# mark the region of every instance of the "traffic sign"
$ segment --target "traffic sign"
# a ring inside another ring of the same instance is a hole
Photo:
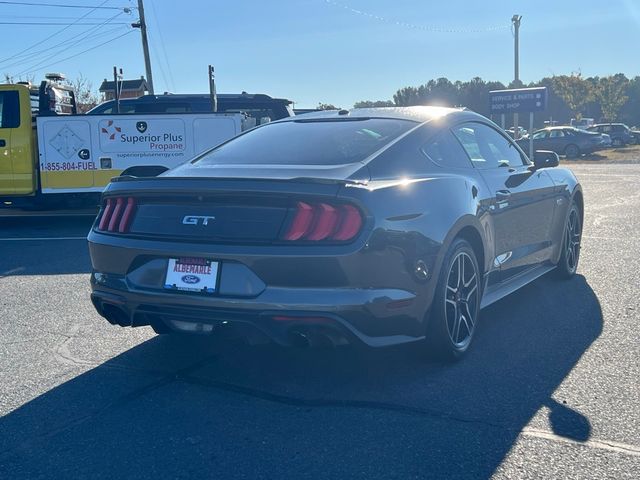
[[[490,110],[491,114],[522,113],[528,112],[542,111],[547,108],[547,87],[536,87],[534,88],[495,90],[489,92],[490,102]]]

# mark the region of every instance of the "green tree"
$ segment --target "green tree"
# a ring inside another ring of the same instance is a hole
[[[619,119],[631,126],[640,125],[640,76],[633,77],[635,78],[630,79],[627,88],[626,93],[628,100],[620,111]]]
[[[420,105],[420,99],[418,93],[418,89],[415,87],[406,87],[399,89],[393,97],[395,105],[399,106],[403,106]]]
[[[371,101],[365,100],[367,101],[359,101],[354,104],[354,108],[370,108],[387,107],[391,107],[395,106],[394,102],[390,100],[385,100]]]
[[[604,118],[609,121],[616,120],[621,109],[629,98],[626,94],[627,88],[629,81],[623,74],[617,74],[613,76],[600,78],[597,84],[594,94],[600,104]]]
[[[576,118],[581,118],[583,110],[586,105],[593,98],[593,91],[592,84],[588,81],[582,78],[580,73],[573,73],[569,75],[552,76],[552,87],[554,91],[566,104]]]

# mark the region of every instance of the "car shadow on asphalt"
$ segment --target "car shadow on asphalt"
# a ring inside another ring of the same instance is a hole
[[[481,327],[472,350],[462,361],[449,365],[426,361],[420,345],[380,350],[345,349],[303,350],[212,342],[210,338],[155,337],[90,370],[67,381],[0,418],[0,470],[5,478],[54,474],[70,478],[167,477],[270,478],[489,478],[504,460],[527,425],[541,409],[548,414],[546,431],[580,442],[591,438],[590,420],[553,394],[604,328],[599,300],[580,274],[568,282],[546,276],[483,311]]]

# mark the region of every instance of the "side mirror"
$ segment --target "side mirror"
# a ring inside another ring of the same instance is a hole
[[[552,151],[541,150],[537,150],[534,152],[533,165],[536,170],[542,168],[555,167],[559,165],[559,159],[558,154]]]

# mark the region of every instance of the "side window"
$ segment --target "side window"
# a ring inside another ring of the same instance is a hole
[[[266,108],[259,108],[255,109],[251,108],[243,108],[239,109],[224,109],[223,111],[226,113],[243,113],[247,115],[247,116],[256,120],[256,125],[268,123],[278,118],[272,109]]]
[[[447,168],[451,167],[456,168],[471,168],[472,166],[467,155],[458,142],[448,130],[437,135],[422,147],[421,150],[427,157],[439,166]]]
[[[0,93],[0,128],[15,128],[19,127],[20,123],[19,95],[18,91],[4,91]]]
[[[533,139],[536,140],[545,139],[547,136],[547,131],[543,131],[545,130],[537,132],[533,135]]]
[[[552,130],[550,133],[550,138],[557,138],[565,136],[562,130]]]
[[[135,109],[135,113],[187,113],[191,111],[190,105],[188,103],[168,102],[140,102]]]
[[[489,169],[504,166],[508,166],[517,167],[527,163],[521,155],[513,143],[489,126],[480,123],[471,122],[453,128],[453,132],[464,148],[475,167],[483,169]]]

